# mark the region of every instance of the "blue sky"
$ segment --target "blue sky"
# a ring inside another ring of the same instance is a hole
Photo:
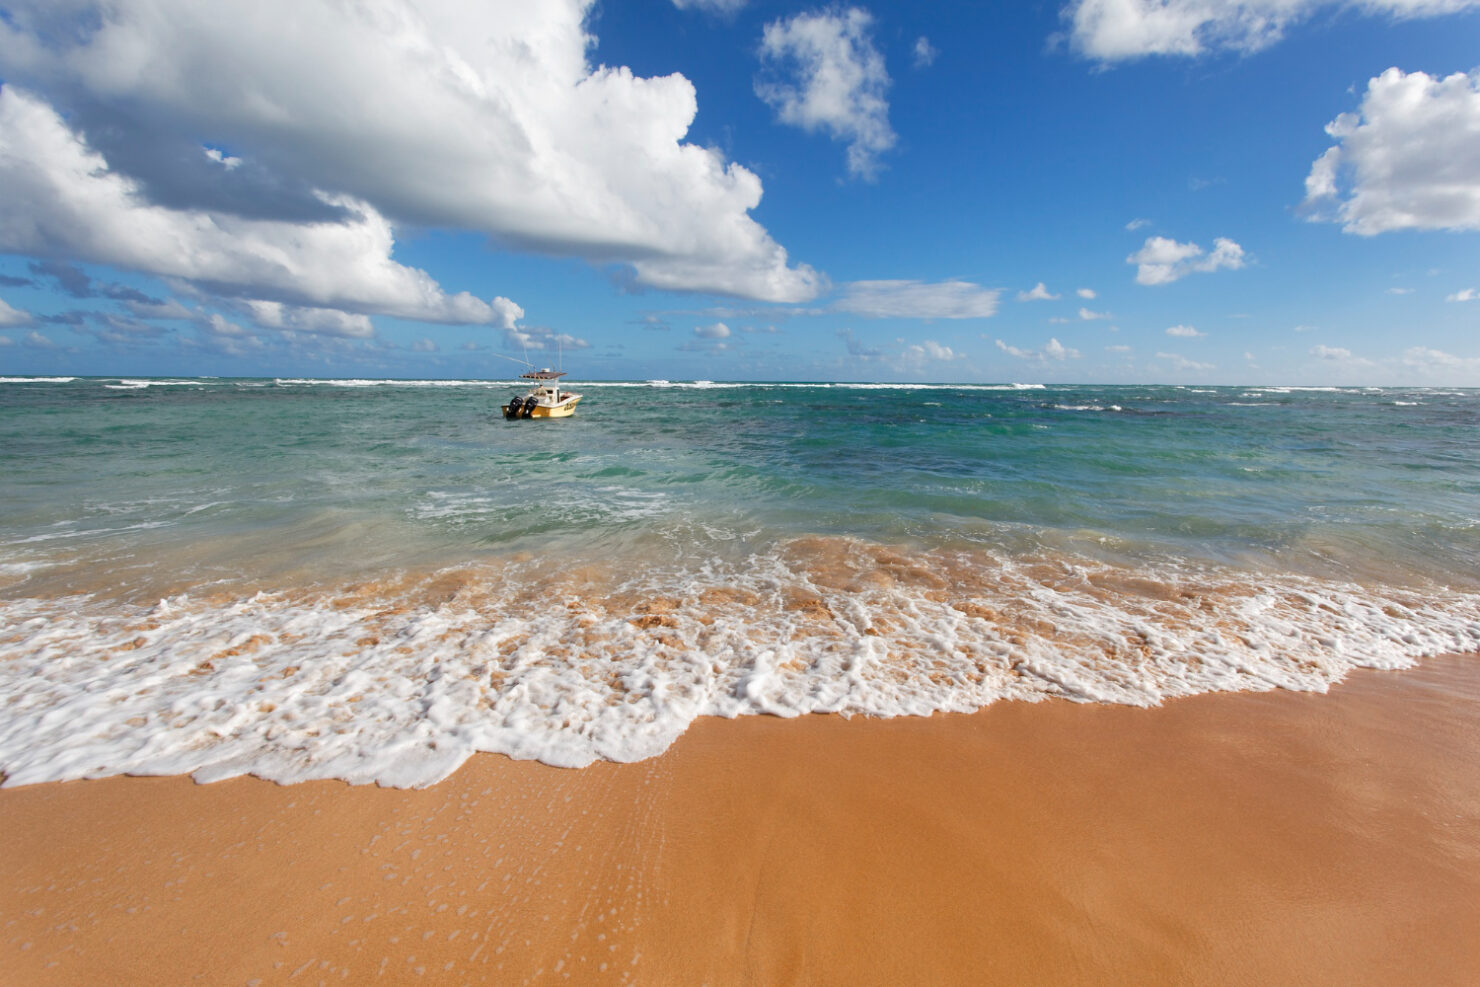
[[[575,378],[1480,385],[1480,0],[1197,0],[818,5],[731,0],[466,4],[370,0],[353,8],[305,1],[0,2],[0,374],[508,377],[519,359],[563,364]]]

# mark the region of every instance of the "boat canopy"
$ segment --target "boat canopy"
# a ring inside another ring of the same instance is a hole
[[[554,380],[566,375],[564,371],[554,371],[547,369],[542,370],[531,371],[520,374],[521,379],[548,380]]]

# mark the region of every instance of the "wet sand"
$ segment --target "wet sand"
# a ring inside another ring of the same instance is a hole
[[[436,787],[408,792],[321,782],[284,787],[248,778],[201,786],[185,778],[120,778],[0,790],[0,982],[21,984],[296,983],[1181,983],[1456,984],[1480,982],[1480,656],[1448,656],[1403,673],[1358,672],[1327,695],[1280,693],[1197,696],[1150,710],[1053,702],[998,704],[976,714],[876,720],[827,716],[700,721],[660,759],[569,770],[481,755]]]

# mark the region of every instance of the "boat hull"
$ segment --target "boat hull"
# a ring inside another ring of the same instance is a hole
[[[574,414],[576,407],[581,400],[581,396],[574,396],[554,405],[539,404],[527,415],[521,413],[515,418],[560,418],[569,417]],[[501,409],[505,416],[509,418],[509,405],[504,405]]]

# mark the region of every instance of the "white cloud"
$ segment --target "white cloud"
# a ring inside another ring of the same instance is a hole
[[[1205,363],[1192,360],[1177,354],[1160,352],[1155,355],[1157,359],[1169,361],[1177,371],[1187,371],[1206,372],[1216,368],[1213,364]]]
[[[411,348],[415,352],[431,353],[439,351],[439,346],[435,341],[429,338],[422,338],[413,342]]]
[[[913,50],[913,63],[915,68],[919,69],[931,66],[940,52],[932,46],[928,38],[921,36],[916,40]]]
[[[206,147],[202,149],[207,157],[229,171],[233,170],[242,164],[242,159],[238,157],[225,155],[222,151],[216,148]]]
[[[965,355],[955,354],[951,348],[932,340],[926,340],[921,343],[908,345],[902,355],[904,362],[918,364],[927,360],[947,362],[960,358]]]
[[[1017,295],[1017,300],[1021,302],[1040,300],[1056,300],[1060,298],[1060,295],[1050,293],[1046,287],[1045,282],[1039,282],[1029,291],[1020,291]]]
[[[1131,346],[1123,344],[1118,344],[1105,347],[1107,352],[1120,353],[1126,353],[1131,352],[1132,348]]]
[[[525,313],[523,308],[509,299],[501,296],[492,299],[491,306],[495,313],[494,324],[501,328],[508,330],[515,328],[518,321],[524,317]]]
[[[681,10],[701,10],[716,14],[732,14],[743,8],[748,0],[673,0],[674,6]]]
[[[1343,9],[1405,17],[1432,16],[1476,7],[1475,0],[1072,0],[1061,13],[1069,24],[1071,45],[1084,56],[1106,62],[1155,55],[1192,56],[1215,51],[1255,52],[1281,39],[1286,29],[1323,9]]]
[[[1405,295],[1413,293],[1414,289],[1407,287],[1393,287],[1386,290],[1386,293],[1396,295]]]
[[[1143,285],[1155,285],[1173,282],[1193,272],[1210,272],[1222,269],[1238,269],[1244,266],[1244,249],[1231,239],[1220,237],[1215,239],[1213,253],[1207,254],[1195,243],[1182,243],[1166,237],[1154,236],[1147,239],[1141,249],[1127,257],[1127,262],[1138,265],[1136,282]]]
[[[510,351],[530,350],[554,352],[589,349],[591,345],[587,340],[541,326],[528,328],[503,328],[502,333],[503,347]]]
[[[1207,334],[1202,332],[1191,326],[1179,324],[1166,329],[1165,334],[1172,337],[1193,338],[1203,337]]]
[[[990,317],[995,313],[1000,292],[965,281],[924,282],[909,280],[855,281],[844,286],[841,298],[832,306],[837,310],[877,318],[953,319]]]
[[[1480,382],[1480,357],[1463,357],[1420,345],[1404,350],[1400,361],[1406,366],[1433,380],[1449,382],[1466,386],[1473,386]]]
[[[13,307],[0,298],[0,328],[10,328],[31,325],[33,318],[30,313]]]
[[[185,306],[175,299],[169,299],[162,302],[142,302],[135,300],[125,300],[123,304],[135,317],[143,319],[163,320],[182,319],[193,319],[197,317],[197,312]]]
[[[1135,231],[1151,225],[1151,220],[1144,218],[1134,218],[1126,223],[1124,228],[1128,231]]]
[[[4,335],[0,335],[0,347],[7,347],[15,345],[14,340],[8,336]]]
[[[1322,344],[1318,344],[1309,350],[1309,354],[1320,359],[1341,361],[1350,360],[1353,355],[1349,349],[1341,347],[1330,347]]]
[[[1465,302],[1480,299],[1480,292],[1473,288],[1467,288],[1446,296],[1446,301],[1453,302]]]
[[[1066,347],[1055,338],[1051,338],[1041,350],[1028,350],[1012,346],[999,339],[995,339],[995,344],[999,349],[1013,357],[1034,362],[1044,362],[1050,359],[1058,361],[1080,358],[1080,352],[1075,349]]]
[[[56,343],[49,338],[39,332],[33,330],[27,333],[23,340],[29,345],[37,348],[48,349],[54,349],[58,348]]]
[[[859,7],[800,14],[765,25],[760,55],[771,77],[755,82],[756,95],[775,108],[781,121],[809,132],[821,131],[848,143],[847,160],[849,173],[870,180],[877,173],[879,156],[893,147],[897,138],[889,123],[886,95],[890,82],[882,56],[877,50],[870,35],[873,17]]]
[[[369,338],[375,334],[368,316],[358,313],[350,313],[334,309],[284,305],[280,302],[247,300],[243,303],[256,324],[262,327],[351,338]]]
[[[1077,358],[1081,355],[1077,350],[1063,346],[1056,338],[1051,338],[1044,348],[1044,355],[1048,358],[1061,361],[1067,358]]]
[[[1442,79],[1421,72],[1405,73],[1395,67],[1370,80],[1358,111],[1340,115],[1324,128],[1337,142],[1314,162],[1305,181],[1306,196],[1301,208],[1311,220],[1341,222],[1345,231],[1365,236],[1400,229],[1480,230],[1480,73],[1456,73]]]
[[[1080,288],[1076,290],[1076,294],[1082,299],[1091,300],[1095,299],[1097,296],[1096,292],[1092,289],[1088,288]]]
[[[1112,317],[1110,313],[1106,312],[1096,312],[1084,307],[1080,307],[1078,311],[1078,315],[1080,319],[1085,321],[1102,320],[1108,319]]]
[[[712,325],[694,327],[693,332],[696,337],[715,340],[728,338],[731,334],[729,327],[722,322],[717,322]]]
[[[370,206],[345,198],[323,200],[351,212],[346,221],[303,223],[242,218],[193,210],[176,210],[149,204],[136,181],[112,170],[102,156],[88,147],[47,104],[6,84],[0,96],[0,250],[38,257],[67,257],[186,280],[223,294],[269,294],[292,304],[375,312],[426,321],[476,323],[492,320],[491,306],[467,293],[447,295],[428,274],[390,260],[393,238],[389,223]]]
[[[479,232],[506,246],[632,266],[638,284],[788,302],[805,301],[821,289],[815,270],[788,264],[786,253],[749,214],[763,194],[756,174],[684,139],[698,109],[694,86],[680,74],[642,79],[626,68],[589,65],[586,20],[595,0],[491,0],[473,5],[450,0],[362,0],[356,3],[303,3],[298,0],[155,0],[149,4],[69,0],[59,16],[59,0],[12,0],[0,22],[0,77],[55,104],[150,201],[191,217],[343,221],[356,236],[371,237],[390,222]],[[243,163],[228,170],[199,151],[201,145],[228,149]]]
[[[200,344],[209,349],[232,356],[242,356],[253,350],[260,350],[266,348],[262,340],[236,323],[231,322],[218,313],[211,313],[199,321]]]

